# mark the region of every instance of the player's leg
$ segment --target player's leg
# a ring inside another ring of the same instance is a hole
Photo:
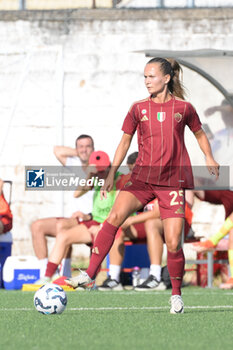
[[[160,216],[158,201],[155,201],[154,204],[155,219],[151,219],[146,221],[145,225],[147,240],[147,247],[150,259],[150,275],[154,276],[159,283],[161,279],[161,268],[163,249],[164,238],[163,237],[163,225]]]
[[[111,264],[121,266],[123,262],[125,250],[125,246],[124,243],[126,238],[129,240],[137,240],[138,234],[137,229],[137,225],[127,225],[128,218],[124,223],[119,229],[116,235],[114,242],[110,251],[109,254]]]
[[[48,236],[55,237],[56,235],[56,230],[57,218],[44,218],[46,219],[41,219],[34,221],[31,225],[31,231],[33,248],[36,255],[38,259],[44,259],[48,257],[47,239],[45,238]]]
[[[71,262],[72,248],[72,244],[67,250],[63,258],[59,267],[59,274],[62,276],[71,277]],[[75,218],[59,218],[56,225],[56,230],[58,234],[61,230],[65,230],[73,227],[77,225],[77,219]]]
[[[98,290],[103,291],[108,291],[112,290],[117,291],[124,290],[120,282],[120,277],[121,267],[124,259],[125,247],[124,242],[126,237],[131,240],[136,240],[138,236],[136,225],[129,225],[126,223],[130,220],[128,218],[124,223],[119,229],[117,233],[113,244],[111,249],[109,253],[109,262],[110,260],[109,269],[109,275],[102,285],[98,287]]]
[[[91,234],[88,229],[85,225],[80,224],[73,227],[67,230],[61,230],[57,233],[56,240],[48,261],[47,268],[45,273],[45,277],[47,280],[51,279],[55,272],[63,257],[69,248],[71,244],[75,243],[76,244],[89,244],[92,242],[92,238]]]
[[[192,245],[192,247],[195,251],[200,252],[210,251],[214,250],[217,245],[220,241],[222,239],[228,234],[233,227],[233,213],[231,213],[226,219],[221,227],[218,232],[211,237],[207,240],[202,242],[197,242]]]
[[[123,290],[122,284],[120,282],[120,278],[121,266],[123,261],[125,249],[124,244],[124,234],[120,228],[117,233],[113,244],[112,247],[109,252],[109,272],[108,276],[104,281],[98,288],[98,290],[103,291],[112,291],[110,290],[118,291]]]
[[[222,283],[220,286],[221,289],[233,289],[233,229],[231,229],[229,233],[229,239],[228,254],[229,266],[230,274],[229,278],[226,283]]]
[[[126,191],[121,191],[117,197],[112,209],[107,219],[104,223],[102,228],[99,233],[95,241],[89,266],[87,270],[87,274],[93,279],[96,275],[96,272],[107,254],[110,250],[114,241],[118,229],[122,224],[128,217],[128,216],[142,207],[142,203],[131,193]]]
[[[149,219],[145,224],[147,236],[147,239],[148,251],[150,259],[151,265],[160,266],[161,266],[163,249],[163,244],[164,242],[162,237],[163,235],[163,225],[161,219]]]
[[[86,273],[73,278],[66,281],[66,282],[76,288],[79,285],[84,285],[91,282],[95,277],[98,270],[102,262],[107,254],[110,250],[114,241],[118,229],[128,216],[142,207],[144,205],[133,194],[127,191],[121,191],[117,197],[110,214],[107,219],[104,223],[102,228],[99,232],[95,241],[88,269],[87,269]]]
[[[44,276],[48,260],[48,254],[47,237],[56,237],[56,230],[57,218],[53,217],[49,218],[40,219],[35,221],[31,224],[31,232],[33,248],[36,256],[39,260],[40,268],[40,277]]]
[[[56,227],[56,231],[59,232],[63,230],[67,230],[77,225],[78,222],[76,218],[57,218]]]
[[[183,224],[184,218],[168,218],[163,220],[165,240],[167,247],[167,265],[171,281],[172,287],[171,308],[170,313],[183,313],[183,302],[181,298],[181,289],[184,271],[185,260],[182,247],[181,249],[181,240]]]
[[[41,273],[41,276],[43,276],[47,265],[48,259],[48,254],[47,237],[56,237],[57,233],[57,226],[65,223],[72,222],[72,226],[74,224],[74,220],[77,223],[74,219],[59,218],[51,217],[52,218],[47,218],[41,219],[34,221],[31,225],[31,230],[33,247],[35,254],[39,260]]]
[[[164,240],[163,239],[163,225],[161,219],[157,218],[158,219],[150,219],[145,222],[145,226],[147,241],[147,246],[148,252],[150,259],[150,270],[148,278],[141,284],[134,289],[137,291],[148,291],[165,290],[166,286],[161,282],[161,268],[163,249]]]
[[[183,303],[181,296],[181,287],[183,278],[185,261],[183,250],[181,246],[181,242],[183,226],[184,222],[185,210],[185,194],[183,190],[170,189],[168,190],[161,190],[157,192],[160,212],[161,218],[163,222],[165,242],[167,247],[167,263],[168,271],[170,276],[172,287],[172,296],[170,300],[171,306],[170,313],[183,313],[184,310]]]

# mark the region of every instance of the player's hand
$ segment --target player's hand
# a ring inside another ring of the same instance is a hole
[[[130,217],[128,218],[127,218],[121,226],[122,230],[126,230],[131,224],[132,226],[132,222],[134,217]]]
[[[215,176],[216,180],[219,178],[219,169],[220,167],[218,163],[211,157],[207,157],[206,159],[206,163],[208,170],[210,174]]]
[[[87,167],[86,172],[91,178],[91,175],[95,175],[99,172],[98,171],[95,164],[89,164]]]
[[[207,117],[212,115],[213,114],[217,111],[218,111],[218,108],[215,106],[211,107],[210,107],[206,109],[204,113]]]
[[[83,220],[84,220],[85,213],[84,215],[84,213],[80,211],[78,211],[74,212],[71,216],[71,218],[77,218]]]
[[[107,196],[107,192],[110,192],[112,190],[114,183],[114,174],[110,174],[109,172],[109,174],[104,183],[104,184],[101,189],[100,196],[101,194],[101,199],[105,198],[106,200]]]

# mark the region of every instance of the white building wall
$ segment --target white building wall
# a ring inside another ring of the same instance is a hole
[[[13,199],[12,208],[14,215],[14,224],[13,233],[14,239],[13,254],[33,254],[29,227],[31,222],[37,218],[61,215],[61,196],[59,192],[25,192],[25,182],[24,165],[59,165],[53,154],[53,145],[62,143],[62,137],[66,146],[73,146],[75,138],[80,134],[87,133],[94,137],[96,149],[107,151],[112,159],[121,135],[121,126],[128,109],[134,101],[146,97],[147,93],[143,83],[143,68],[148,59],[138,51],[147,49],[186,50],[209,48],[231,50],[233,39],[233,9],[218,10],[191,10],[165,11],[159,14],[155,11],[130,11],[113,10],[97,11],[51,12],[0,14],[0,31],[1,35],[0,48],[0,111],[1,119],[0,142],[2,153],[0,163],[0,176],[4,179],[13,180]],[[203,111],[208,105],[221,102],[222,96],[208,83],[194,73],[184,69],[184,83],[188,88],[189,98],[198,109],[204,121]],[[64,121],[63,136],[61,130],[60,77],[64,70]],[[190,146],[191,157],[202,165],[203,157],[196,147],[193,137]],[[136,137],[130,151],[136,151]],[[88,254],[88,250],[82,250],[82,254]],[[218,223],[223,219],[220,212]],[[208,219],[212,222],[212,214]],[[208,104],[205,95],[209,98]]]

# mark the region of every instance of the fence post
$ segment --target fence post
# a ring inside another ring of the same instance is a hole
[[[158,7],[160,8],[164,8],[164,0],[159,0],[158,3]]]
[[[19,0],[19,10],[25,10],[26,8],[26,0]]]
[[[196,7],[195,6],[195,0],[187,0],[187,7],[192,8]]]
[[[115,8],[116,8],[117,2],[117,0],[112,0],[112,7]]]

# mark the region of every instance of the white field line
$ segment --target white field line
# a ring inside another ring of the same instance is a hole
[[[166,310],[170,307],[169,306],[153,307],[148,307],[144,306],[140,307],[136,307],[132,306],[132,307],[91,307],[69,308],[65,309],[68,311],[117,311],[122,310],[124,311],[133,310],[131,311],[138,310]],[[212,306],[208,305],[206,306],[185,306],[185,309],[233,309],[233,305],[214,305]],[[33,308],[0,308],[0,312],[3,311],[29,311],[36,310]]]
[[[171,295],[171,289],[163,291],[153,290],[155,291],[143,291],[145,292],[139,291],[133,291],[129,290],[121,291],[108,291],[83,290],[81,291],[77,290],[74,292],[79,293],[98,293],[98,295],[122,295],[126,296],[137,295],[145,295],[143,296],[150,295],[155,295],[153,296],[160,295]],[[208,292],[208,295],[218,295],[222,297],[224,295],[233,295],[233,289],[230,293],[230,291],[222,290],[222,295],[220,292],[219,294],[219,289],[213,289],[203,288],[203,291],[195,291],[186,293],[184,289],[182,289],[182,296],[186,296],[200,295],[205,296],[205,292]],[[71,291],[67,291],[68,294]]]
[[[141,306],[143,307],[109,307],[89,308],[70,308],[67,310],[74,311],[103,311],[125,310],[165,310],[169,308],[169,306],[153,307],[145,307]],[[223,308],[228,309],[233,309],[233,305],[219,305],[215,306],[185,306],[185,309],[219,309]]]

